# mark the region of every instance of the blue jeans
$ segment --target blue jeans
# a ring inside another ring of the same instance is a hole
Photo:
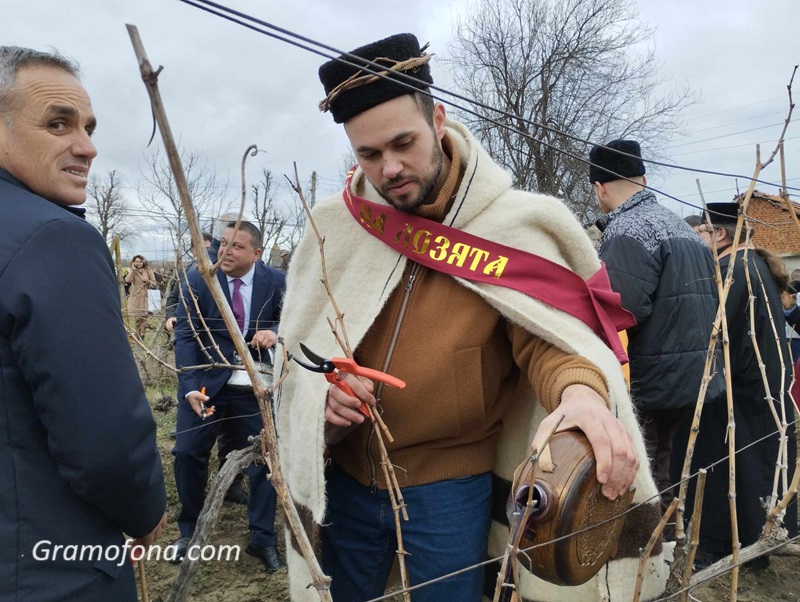
[[[334,602],[361,602],[383,595],[392,564],[396,556],[397,542],[394,517],[388,492],[365,487],[332,462],[327,471],[327,511],[322,536],[322,552],[323,570],[332,578],[331,591]],[[402,522],[402,533],[410,584],[415,585],[485,561],[491,517],[491,473],[484,474],[402,489],[410,520]],[[413,591],[411,595],[414,602],[481,601],[484,579],[484,566]]]

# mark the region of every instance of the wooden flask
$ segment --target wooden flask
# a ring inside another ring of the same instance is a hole
[[[554,435],[549,442],[549,458],[546,450],[535,471],[532,498],[534,505],[523,531],[517,558],[524,567],[538,577],[553,584],[572,586],[579,585],[591,579],[609,559],[614,556],[624,523],[624,517],[609,520],[627,510],[633,498],[633,488],[613,501],[602,495],[596,476],[596,465],[591,446],[583,433],[576,431],[565,431]],[[518,469],[507,508],[512,529],[522,517],[529,498],[531,463],[529,458]],[[548,545],[539,545],[551,541],[555,542]],[[541,546],[524,551],[534,545]]]

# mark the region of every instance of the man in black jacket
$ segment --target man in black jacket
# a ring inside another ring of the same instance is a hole
[[[635,316],[638,325],[628,330],[632,394],[656,482],[661,493],[662,505],[666,508],[674,497],[669,475],[672,440],[682,419],[690,414],[696,402],[717,307],[716,286],[709,275],[713,273],[713,261],[710,252],[697,235],[679,216],[659,205],[653,193],[646,189],[645,168],[638,143],[630,140],[614,140],[604,147],[596,146],[590,152],[590,177],[600,209],[606,214],[597,224],[602,233],[599,255],[607,266],[612,288],[621,295],[621,305]],[[715,375],[711,393],[718,392],[724,385],[720,377]],[[674,451],[683,457],[684,449]]]
[[[781,481],[774,482],[776,464],[789,467],[790,472],[795,465],[797,450],[792,403],[787,393],[791,383],[791,365],[785,333],[781,320],[783,313],[781,294],[788,277],[779,259],[746,243],[743,229],[738,248],[733,249],[739,203],[708,203],[708,218],[697,225],[709,245],[715,245],[723,278],[733,263],[733,281],[725,304],[729,336],[732,396],[735,429],[736,467],[736,510],[739,542],[744,547],[756,542],[764,525],[766,515],[764,500],[774,506],[773,488],[780,497],[784,493]],[[692,470],[726,460],[708,473],[700,532],[698,564],[704,566],[730,554],[732,544],[729,500],[728,437],[728,409],[724,392],[720,400],[704,408]],[[785,524],[790,538],[797,535],[797,508],[794,500],[786,510]],[[777,418],[790,424],[786,431],[786,456],[779,457],[779,442]],[[747,564],[752,568],[764,568],[769,565],[768,556],[762,556]],[[687,508],[692,508],[692,490],[687,499]]]
[[[79,600],[83,602],[136,601],[135,583],[123,533],[138,539],[132,543],[148,545],[157,539],[165,523],[166,497],[161,463],[155,442],[156,429],[123,326],[119,296],[109,251],[97,230],[83,220],[83,210],[76,207],[85,201],[87,177],[96,150],[90,138],[96,124],[90,100],[77,78],[77,66],[62,57],[21,48],[0,46],[0,383],[0,599],[37,602]]]

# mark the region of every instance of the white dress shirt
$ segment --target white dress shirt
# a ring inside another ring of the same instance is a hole
[[[247,335],[250,315],[250,308],[252,297],[253,284],[255,268],[254,263],[249,272],[241,277],[242,283],[239,290],[243,300],[244,310],[244,328],[243,335]],[[232,300],[235,285],[234,282],[235,278],[226,275],[229,289],[229,293]],[[189,395],[199,391],[191,391],[185,394],[186,399]]]

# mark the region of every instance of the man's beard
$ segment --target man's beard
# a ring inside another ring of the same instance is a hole
[[[400,211],[408,213],[412,213],[418,208],[424,204],[433,191],[441,174],[443,166],[443,152],[440,146],[435,141],[433,145],[430,163],[434,168],[428,175],[421,178],[414,176],[407,176],[402,173],[384,183],[382,187],[378,188],[378,192],[383,199]],[[401,201],[391,197],[386,191],[391,187],[404,182],[414,182],[420,184],[420,191],[417,197]]]

